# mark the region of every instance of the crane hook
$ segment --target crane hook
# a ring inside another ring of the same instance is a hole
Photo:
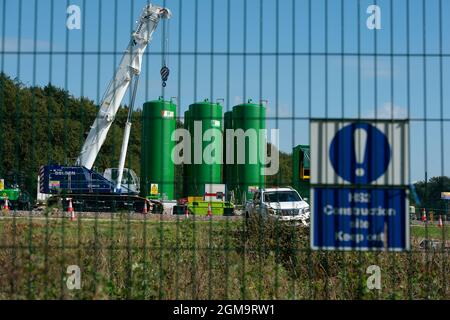
[[[167,66],[168,59],[169,45],[169,40],[170,24],[169,26],[170,21],[170,19],[167,26],[167,33],[163,50],[163,56],[162,67],[160,71],[162,82],[162,87],[165,88],[166,86],[166,82],[168,79],[170,72],[169,68]]]
[[[166,82],[168,79],[170,72],[169,68],[167,66],[163,66],[161,69],[160,74],[161,74],[162,84],[163,87],[166,87]]]

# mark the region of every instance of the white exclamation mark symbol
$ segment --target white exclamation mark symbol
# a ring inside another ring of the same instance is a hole
[[[357,167],[355,172],[356,176],[361,177],[365,175],[364,163],[364,159],[366,152],[367,138],[367,134],[366,130],[361,128],[357,128],[354,132],[354,139],[356,162],[356,167]]]

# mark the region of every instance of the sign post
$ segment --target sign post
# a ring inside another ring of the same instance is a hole
[[[311,231],[311,248],[318,250],[388,250],[397,251],[409,249],[409,221],[408,186],[409,174],[408,121],[358,120],[318,120],[311,120],[311,202],[312,208]]]

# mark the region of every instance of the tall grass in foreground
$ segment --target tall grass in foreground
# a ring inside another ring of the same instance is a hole
[[[413,238],[413,251],[405,253],[314,252],[309,250],[309,230],[254,219],[245,224],[244,220],[203,222],[181,219],[173,222],[147,221],[131,221],[124,216],[112,220],[82,221],[69,222],[65,219],[41,221],[22,219],[0,221],[0,299],[245,299],[449,299],[448,281],[449,263],[448,251],[418,251],[417,239]],[[81,270],[81,290],[68,290],[66,284],[68,265],[78,265]],[[378,265],[381,269],[381,290],[368,290],[366,283],[370,275],[365,272],[369,265]]]

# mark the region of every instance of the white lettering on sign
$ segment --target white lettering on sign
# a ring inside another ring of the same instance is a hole
[[[351,227],[353,228],[368,229],[369,227],[369,221],[365,220],[357,219],[355,221],[351,221],[350,224]]]
[[[385,236],[384,232],[382,232],[378,234],[369,234],[367,238],[368,238],[368,241],[381,241],[383,242],[385,238]]]
[[[357,243],[364,241],[364,234],[358,233],[348,233],[341,231],[335,233],[335,239],[342,242],[343,241],[353,241]],[[385,236],[384,232],[382,232],[378,234],[368,234],[367,237],[367,241],[371,241],[376,242],[374,241],[379,241],[383,242]]]
[[[364,240],[364,236],[365,235],[356,233],[354,234],[346,233],[342,231],[340,231],[336,233],[336,239],[339,241],[353,241],[357,243],[361,242]]]
[[[366,192],[350,192],[349,195],[349,202],[362,203],[369,203],[370,201],[370,194]]]
[[[392,208],[384,208],[380,206],[372,208],[367,208],[345,207],[334,207],[331,205],[327,205],[323,208],[323,212],[327,215],[331,215],[350,216],[354,215],[355,216],[392,216],[396,215],[396,210]]]

